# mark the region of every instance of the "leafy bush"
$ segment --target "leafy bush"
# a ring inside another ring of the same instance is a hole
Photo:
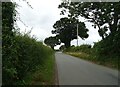
[[[120,56],[119,52],[120,54],[120,48],[119,50],[120,46],[120,41],[119,36],[120,38],[120,32],[119,34],[120,30],[117,31],[119,32],[116,32],[113,36],[112,34],[107,37],[103,40],[99,41],[100,42],[95,43],[94,47],[93,47],[96,53],[101,56]]]
[[[16,35],[14,40],[15,45],[12,47],[14,47],[14,51],[13,49],[8,50],[13,52],[13,54],[8,56],[10,56],[10,58],[6,58],[5,56],[3,57],[7,60],[5,61],[3,58],[3,65],[4,63],[3,70],[3,84],[14,84],[18,83],[18,82],[23,80],[23,79],[27,73],[27,72],[34,71],[37,66],[42,65],[43,65],[45,61],[49,56],[53,54],[53,50],[43,45],[42,42],[39,42],[34,39],[35,38],[28,37],[30,36],[26,34],[24,35]],[[7,80],[10,79],[12,80]]]

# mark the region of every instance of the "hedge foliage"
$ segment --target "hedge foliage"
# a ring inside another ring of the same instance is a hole
[[[91,45],[87,44],[82,44],[84,45],[76,46],[78,47],[72,46],[64,50],[66,52],[81,52],[90,53],[92,48],[91,49]]]
[[[97,51],[95,52],[99,54],[100,55],[106,56],[105,55],[113,56],[111,55],[120,57],[120,28],[113,36],[112,34],[107,37],[103,40],[100,41],[96,43],[95,44],[93,48]]]
[[[29,72],[33,72],[36,68],[36,67],[44,64],[46,59],[50,57],[49,56],[53,55],[53,50],[48,47],[44,46],[42,42],[37,41],[36,39],[32,37],[28,34],[23,34],[25,35],[20,34],[18,30],[14,28],[14,24],[16,20],[15,15],[16,17],[15,9],[16,5],[14,3],[10,2],[3,2],[2,5],[2,85],[21,85],[25,84],[25,83],[23,79],[27,74]],[[16,30],[17,32],[17,33],[15,32]]]

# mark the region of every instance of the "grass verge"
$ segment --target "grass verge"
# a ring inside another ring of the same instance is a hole
[[[52,55],[48,56],[50,57],[46,59],[44,64],[42,65],[37,66],[35,71],[33,72],[27,73],[29,74],[25,77],[25,81],[27,85],[54,85],[55,83],[55,58],[53,53]]]

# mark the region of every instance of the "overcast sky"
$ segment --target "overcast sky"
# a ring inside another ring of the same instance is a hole
[[[45,38],[50,36],[54,36],[51,34],[51,30],[53,30],[53,24],[62,17],[64,17],[60,15],[60,9],[58,9],[58,6],[61,2],[61,0],[25,0],[30,2],[28,3],[33,7],[31,8],[29,7],[25,1],[21,0],[15,0],[19,6],[18,5],[17,10],[19,13],[20,18],[25,24],[25,25],[20,21],[18,19],[17,24],[19,27],[21,32],[23,32],[31,30],[31,28],[33,28],[31,34],[32,35],[36,36],[38,39],[39,40],[44,41]],[[94,28],[93,28],[91,23],[85,22],[86,26],[89,30],[89,38],[85,40],[84,41],[79,38],[79,45],[84,44],[82,43],[87,44],[93,44],[93,42],[97,42],[97,41],[101,40],[101,38],[98,33],[96,28],[95,30]],[[72,45],[76,45],[76,40],[74,40],[72,41],[71,42]],[[83,19],[80,20],[84,21]],[[60,46],[55,47],[57,48]]]

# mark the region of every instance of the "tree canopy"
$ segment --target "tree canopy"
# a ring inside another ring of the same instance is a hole
[[[118,31],[118,24],[120,24],[119,22],[120,16],[120,12],[119,10],[120,6],[120,2],[63,2],[63,4],[62,2],[60,6],[59,4],[59,8],[63,8],[63,11],[62,9],[61,14],[69,13],[68,14],[68,16],[71,17],[77,17],[81,16],[87,19],[91,22],[94,23],[94,27],[96,28],[96,26],[99,28],[98,33],[99,31],[99,35],[104,39],[104,38],[109,35],[106,33],[109,29],[111,35],[112,34],[113,34]]]
[[[58,38],[56,37],[51,37],[53,36],[46,38],[44,41],[45,44],[49,46],[50,46],[53,50],[55,46],[60,44],[60,42]]]
[[[55,30],[52,30],[52,33],[57,35],[61,42],[64,43],[66,48],[70,47],[70,41],[74,39],[77,39],[77,24],[78,26],[78,36],[79,36],[83,39],[88,38],[88,33],[87,35],[88,30],[83,22],[79,22],[78,20],[74,18],[69,18],[65,17],[63,18],[59,19],[61,20],[56,21],[56,22],[53,26]]]

